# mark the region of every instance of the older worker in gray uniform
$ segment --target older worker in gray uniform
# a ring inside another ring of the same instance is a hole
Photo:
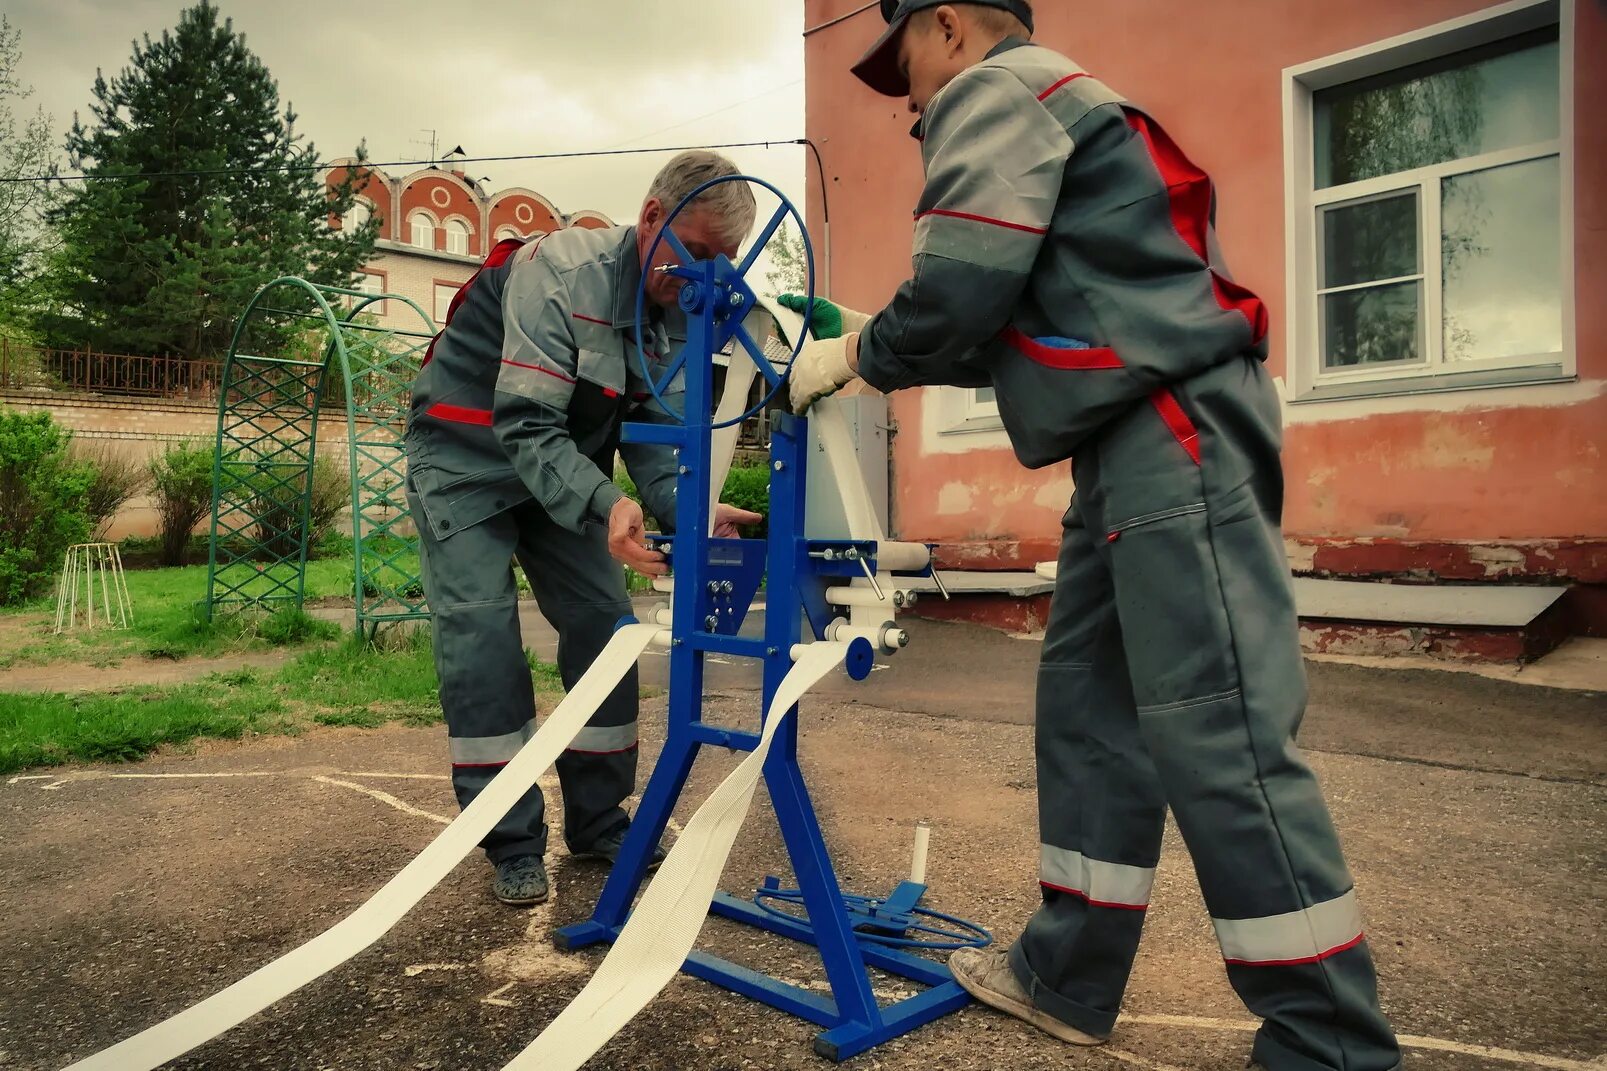
[[[806,347],[794,368],[793,399],[800,407],[858,376],[885,392],[929,383],[993,387],[1017,457],[1032,469],[1072,459],[1077,493],[1065,517],[1058,576],[1039,672],[1036,725],[1042,904],[1012,948],[955,953],[950,966],[973,995],[1075,1044],[1100,1044],[1114,1029],[1149,901],[1168,805],[1187,843],[1234,989],[1262,1023],[1252,1058],[1270,1071],[1386,1071],[1399,1065],[1399,1047],[1380,1009],[1354,888],[1317,781],[1293,742],[1307,700],[1281,524],[1280,403],[1263,365],[1268,324],[1262,301],[1228,275],[1214,237],[1212,184],[1153,119],[1066,57],[1029,43],[1032,14],[1026,0],[885,0],[890,27],[854,71],[879,93],[910,96],[927,179],[917,208],[913,277],[875,317],[840,311],[849,334]]]
[[[676,465],[671,448],[619,443],[624,420],[669,421],[642,381],[634,340],[635,300],[649,246],[673,206],[704,181],[737,172],[731,161],[709,151],[677,155],[657,176],[636,225],[597,230],[572,228],[530,240],[500,242],[479,272],[459,291],[414,388],[407,436],[408,500],[419,531],[424,590],[433,613],[434,655],[450,742],[453,784],[461,807],[467,805],[535,733],[533,682],[521,640],[512,560],[519,559],[542,613],[558,632],[558,666],[565,686],[573,688],[631,609],[619,561],[652,575],[664,572],[662,556],[646,548],[643,509],[618,490],[611,478],[617,451],[664,531],[674,525]],[[621,805],[634,788],[637,763],[638,684],[633,669],[556,762],[564,800],[564,834],[572,856],[614,862],[630,820]],[[495,869],[492,892],[506,903],[527,906],[548,896],[543,795],[534,787],[481,844]],[[734,256],[754,221],[755,205],[747,184],[725,183],[710,190],[676,221],[674,231],[694,257]],[[671,343],[664,315],[673,308],[680,280],[656,271],[647,278],[652,322],[644,343],[652,359],[667,362]],[[761,518],[723,505],[715,516],[722,535]],[[655,263],[673,262],[669,243],[660,243]]]

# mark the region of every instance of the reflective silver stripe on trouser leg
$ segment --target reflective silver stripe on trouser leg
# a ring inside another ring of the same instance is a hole
[[[630,750],[638,746],[638,722],[632,721],[626,724],[616,725],[588,726],[577,735],[566,751],[584,754],[615,754]]]
[[[1353,890],[1312,907],[1260,918],[1212,919],[1226,963],[1239,965],[1282,966],[1317,962],[1355,946],[1363,940],[1362,920]]]
[[[1040,844],[1040,883],[1046,887],[1078,897],[1092,906],[1141,911],[1147,909],[1156,869],[1124,865],[1090,858],[1077,851]]]
[[[533,718],[518,730],[501,735],[481,737],[451,737],[449,741],[453,767],[502,766],[512,759],[528,740],[534,736],[537,724]]]

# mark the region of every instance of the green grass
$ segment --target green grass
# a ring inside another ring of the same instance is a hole
[[[0,635],[0,670],[17,665],[77,661],[104,666],[134,656],[182,659],[293,645],[332,638],[339,628],[287,608],[274,613],[221,613],[208,623],[201,613],[206,591],[206,565],[126,571],[133,618],[131,629],[78,631],[57,636],[49,634],[54,618],[54,598],[3,613],[18,626]],[[352,595],[352,566],[350,558],[335,557],[307,563],[306,598]]]
[[[115,694],[0,694],[0,775],[28,767],[77,762],[129,761],[162,746],[182,744],[200,737],[234,739],[258,735],[294,735],[314,726],[376,727],[392,721],[424,726],[440,721],[436,681],[427,628],[410,633],[392,632],[376,646],[353,639],[308,650],[274,672],[246,668],[212,675],[182,686],[132,688]],[[533,658],[528,656],[545,709],[562,689],[555,668]]]

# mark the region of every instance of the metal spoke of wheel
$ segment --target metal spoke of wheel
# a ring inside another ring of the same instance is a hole
[[[771,387],[778,386],[781,380],[781,374],[777,372],[767,356],[743,325],[737,324],[734,331],[735,336]]]

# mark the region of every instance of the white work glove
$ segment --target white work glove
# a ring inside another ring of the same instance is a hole
[[[858,336],[856,332],[843,337],[812,341],[805,344],[791,365],[789,390],[791,407],[795,413],[802,415],[817,401],[834,393],[857,378],[858,374],[850,361],[850,354],[857,352]]]

